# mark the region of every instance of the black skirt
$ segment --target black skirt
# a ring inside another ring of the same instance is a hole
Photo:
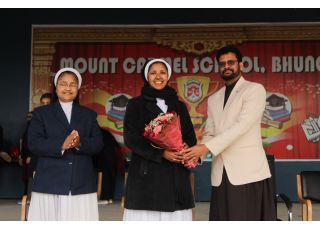
[[[260,181],[236,186],[231,184],[224,168],[223,172],[222,181],[219,187],[212,187],[212,191],[210,208],[209,221],[224,221],[262,221],[260,220],[272,221],[276,221],[276,216],[275,197],[271,179],[270,178]]]

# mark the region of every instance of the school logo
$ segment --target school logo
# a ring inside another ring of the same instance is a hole
[[[187,100],[192,103],[198,102],[202,97],[203,95],[202,87],[202,83],[199,81],[193,80],[189,80],[191,81],[187,81],[184,85],[185,89],[184,90],[185,95],[184,95]]]

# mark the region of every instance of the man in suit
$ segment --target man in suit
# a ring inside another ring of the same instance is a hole
[[[260,131],[260,122],[264,111],[266,98],[266,92],[263,85],[247,81],[242,77],[241,72],[243,66],[242,59],[242,55],[236,47],[230,46],[226,46],[217,51],[216,56],[219,66],[219,73],[226,85],[208,99],[208,117],[205,130],[203,137],[202,144],[190,148],[184,151],[186,159],[191,159],[196,160],[210,151],[213,156],[211,176],[212,192],[209,220],[276,220],[274,196],[267,159],[263,148]]]

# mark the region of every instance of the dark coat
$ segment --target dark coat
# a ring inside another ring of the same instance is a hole
[[[57,102],[46,106],[42,106],[35,109],[28,131],[28,140],[29,148],[33,155],[37,155],[38,159],[33,187],[32,191],[51,194],[67,195],[71,191],[72,195],[92,193],[97,191],[96,173],[93,166],[92,156],[99,153],[103,146],[102,135],[96,120],[96,113],[89,109],[73,103],[71,119],[70,125],[59,102]],[[65,139],[73,130],[77,130],[79,134],[81,145],[78,151],[74,148],[65,151],[62,156],[61,148]]]
[[[4,150],[4,146],[3,135],[3,129],[1,125],[0,126],[0,150]]]
[[[24,180],[26,180],[31,177],[33,177],[33,172],[36,170],[37,158],[34,154],[33,156],[30,150],[29,151],[28,142],[28,129],[31,121],[28,121],[27,126],[22,138],[21,151],[21,157],[23,161],[24,172],[23,175]],[[29,164],[26,163],[26,161],[29,156],[31,159]]]
[[[143,136],[145,126],[160,113],[162,112],[155,102],[148,101],[141,96],[130,100],[127,106],[124,123],[124,139],[125,143],[132,151],[132,156],[129,168],[125,197],[125,208],[138,210],[173,211],[194,208],[194,202],[189,177],[190,171],[181,164],[171,163],[162,157],[164,150],[156,148],[150,145],[150,141]],[[183,141],[192,146],[196,144],[196,138],[193,126],[187,109],[184,103],[178,101],[178,109],[169,104],[167,112],[179,111],[180,116]]]

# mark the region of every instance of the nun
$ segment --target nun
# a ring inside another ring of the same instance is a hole
[[[123,220],[130,221],[134,220],[141,221],[192,221],[192,208],[194,208],[194,201],[189,178],[190,173],[188,168],[183,165],[183,156],[178,152],[167,149],[161,149],[152,144],[147,138],[143,136],[145,125],[155,118],[161,113],[172,112],[176,112],[180,117],[180,121],[182,134],[182,138],[186,146],[192,146],[196,144],[196,136],[194,130],[186,105],[178,99],[176,91],[167,84],[171,76],[171,67],[164,59],[152,59],[147,62],[144,69],[143,76],[144,85],[141,91],[141,95],[130,99],[127,105],[124,121],[124,139],[125,143],[132,151],[132,155],[129,168],[125,194],[124,215]]]
[[[31,153],[38,157],[32,193],[28,215],[28,220],[35,221],[82,221],[87,220],[95,221],[99,220],[97,197],[97,181],[93,163],[92,157],[100,152],[103,147],[102,135],[96,119],[96,113],[89,109],[78,104],[77,100],[82,81],[80,73],[76,70],[72,68],[63,68],[58,71],[54,78],[55,92],[58,100],[49,105],[36,108],[33,113],[33,117],[28,132],[28,142]]]

